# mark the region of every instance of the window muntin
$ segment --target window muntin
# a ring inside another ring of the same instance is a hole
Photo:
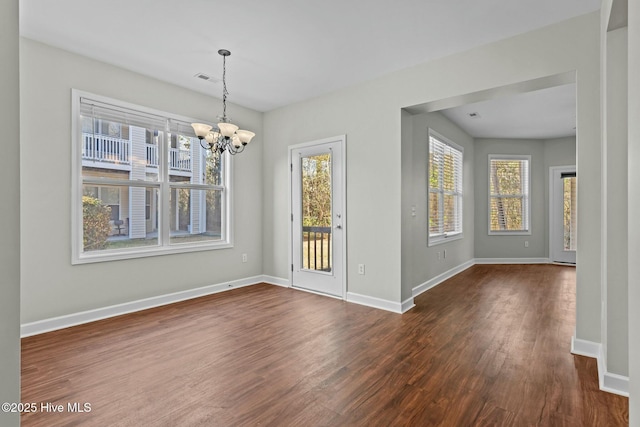
[[[227,153],[220,156],[202,149],[189,124],[196,120],[181,117],[74,90],[74,189],[73,263],[92,262],[188,251],[231,247],[229,204],[230,195],[229,166],[230,159]],[[92,232],[85,225],[92,221],[102,229],[102,237],[88,236]],[[99,207],[103,208],[102,216],[89,217],[85,206],[96,211]],[[88,246],[87,237],[91,237],[95,240]]]
[[[489,155],[489,234],[530,234],[530,156],[514,155]]]
[[[429,129],[428,180],[428,245],[432,245],[462,237],[463,229],[462,213],[463,199],[463,148],[433,131]]]

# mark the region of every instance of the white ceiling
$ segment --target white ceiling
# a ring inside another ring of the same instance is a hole
[[[207,82],[194,78],[200,72],[221,80],[222,61],[216,50],[224,47],[233,53],[227,60],[227,80],[230,101],[260,111],[266,111],[377,77],[387,73],[532,30],[599,9],[600,0],[332,0],[313,1],[291,0],[20,0],[20,27],[23,36],[217,97],[221,96],[221,83]]]
[[[550,139],[576,135],[576,84],[568,84],[485,101],[472,103],[449,109],[441,110],[444,115],[463,129],[470,135],[476,138]],[[472,113],[477,115],[471,118]]]

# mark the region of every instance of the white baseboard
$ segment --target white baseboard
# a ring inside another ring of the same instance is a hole
[[[403,313],[404,303],[401,303],[364,295],[359,294],[351,292],[347,292],[347,296],[346,301],[349,302],[367,306],[397,313]],[[413,302],[411,300],[411,305]]]
[[[571,353],[574,354],[594,358],[597,360],[597,364],[600,390],[628,397],[629,395],[629,378],[624,376],[608,372],[604,358],[602,344],[585,340],[577,339],[573,335],[571,345]]]
[[[121,315],[169,304],[212,294],[236,288],[253,285],[265,281],[262,276],[251,277],[202,287],[143,299],[115,305],[71,314],[28,323],[21,325],[21,337],[26,337],[56,330],[91,322]]]
[[[285,287],[290,287],[289,279],[285,279],[273,276],[266,275],[262,275],[262,282],[274,285]]]
[[[471,267],[475,264],[474,260],[472,259],[449,270],[421,284],[417,286],[412,289],[413,298],[428,290],[438,285],[448,279]]]
[[[401,303],[401,312],[404,313],[415,307],[414,299],[415,298],[411,297]]]
[[[474,261],[475,264],[548,264],[551,262],[549,258],[476,258]]]

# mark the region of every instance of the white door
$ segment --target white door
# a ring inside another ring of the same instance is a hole
[[[576,264],[577,230],[577,178],[575,165],[566,167],[554,167],[550,168],[550,251],[551,261],[555,262]]]
[[[343,136],[290,147],[291,171],[291,213],[292,259],[291,284],[295,287],[344,298],[345,287],[343,257],[345,249],[345,216],[343,207],[344,184],[343,155],[345,137]]]

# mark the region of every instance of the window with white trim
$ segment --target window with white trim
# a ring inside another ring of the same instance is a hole
[[[489,234],[530,234],[530,166],[531,156],[525,155],[489,155]]]
[[[428,242],[429,246],[462,237],[463,229],[462,213],[463,201],[463,148],[430,129],[429,134],[428,173]]]
[[[72,233],[73,263],[94,262],[227,247],[231,247],[230,222],[230,157],[228,153],[219,154],[203,149],[190,124],[196,120],[74,90],[73,95],[73,221]]]

